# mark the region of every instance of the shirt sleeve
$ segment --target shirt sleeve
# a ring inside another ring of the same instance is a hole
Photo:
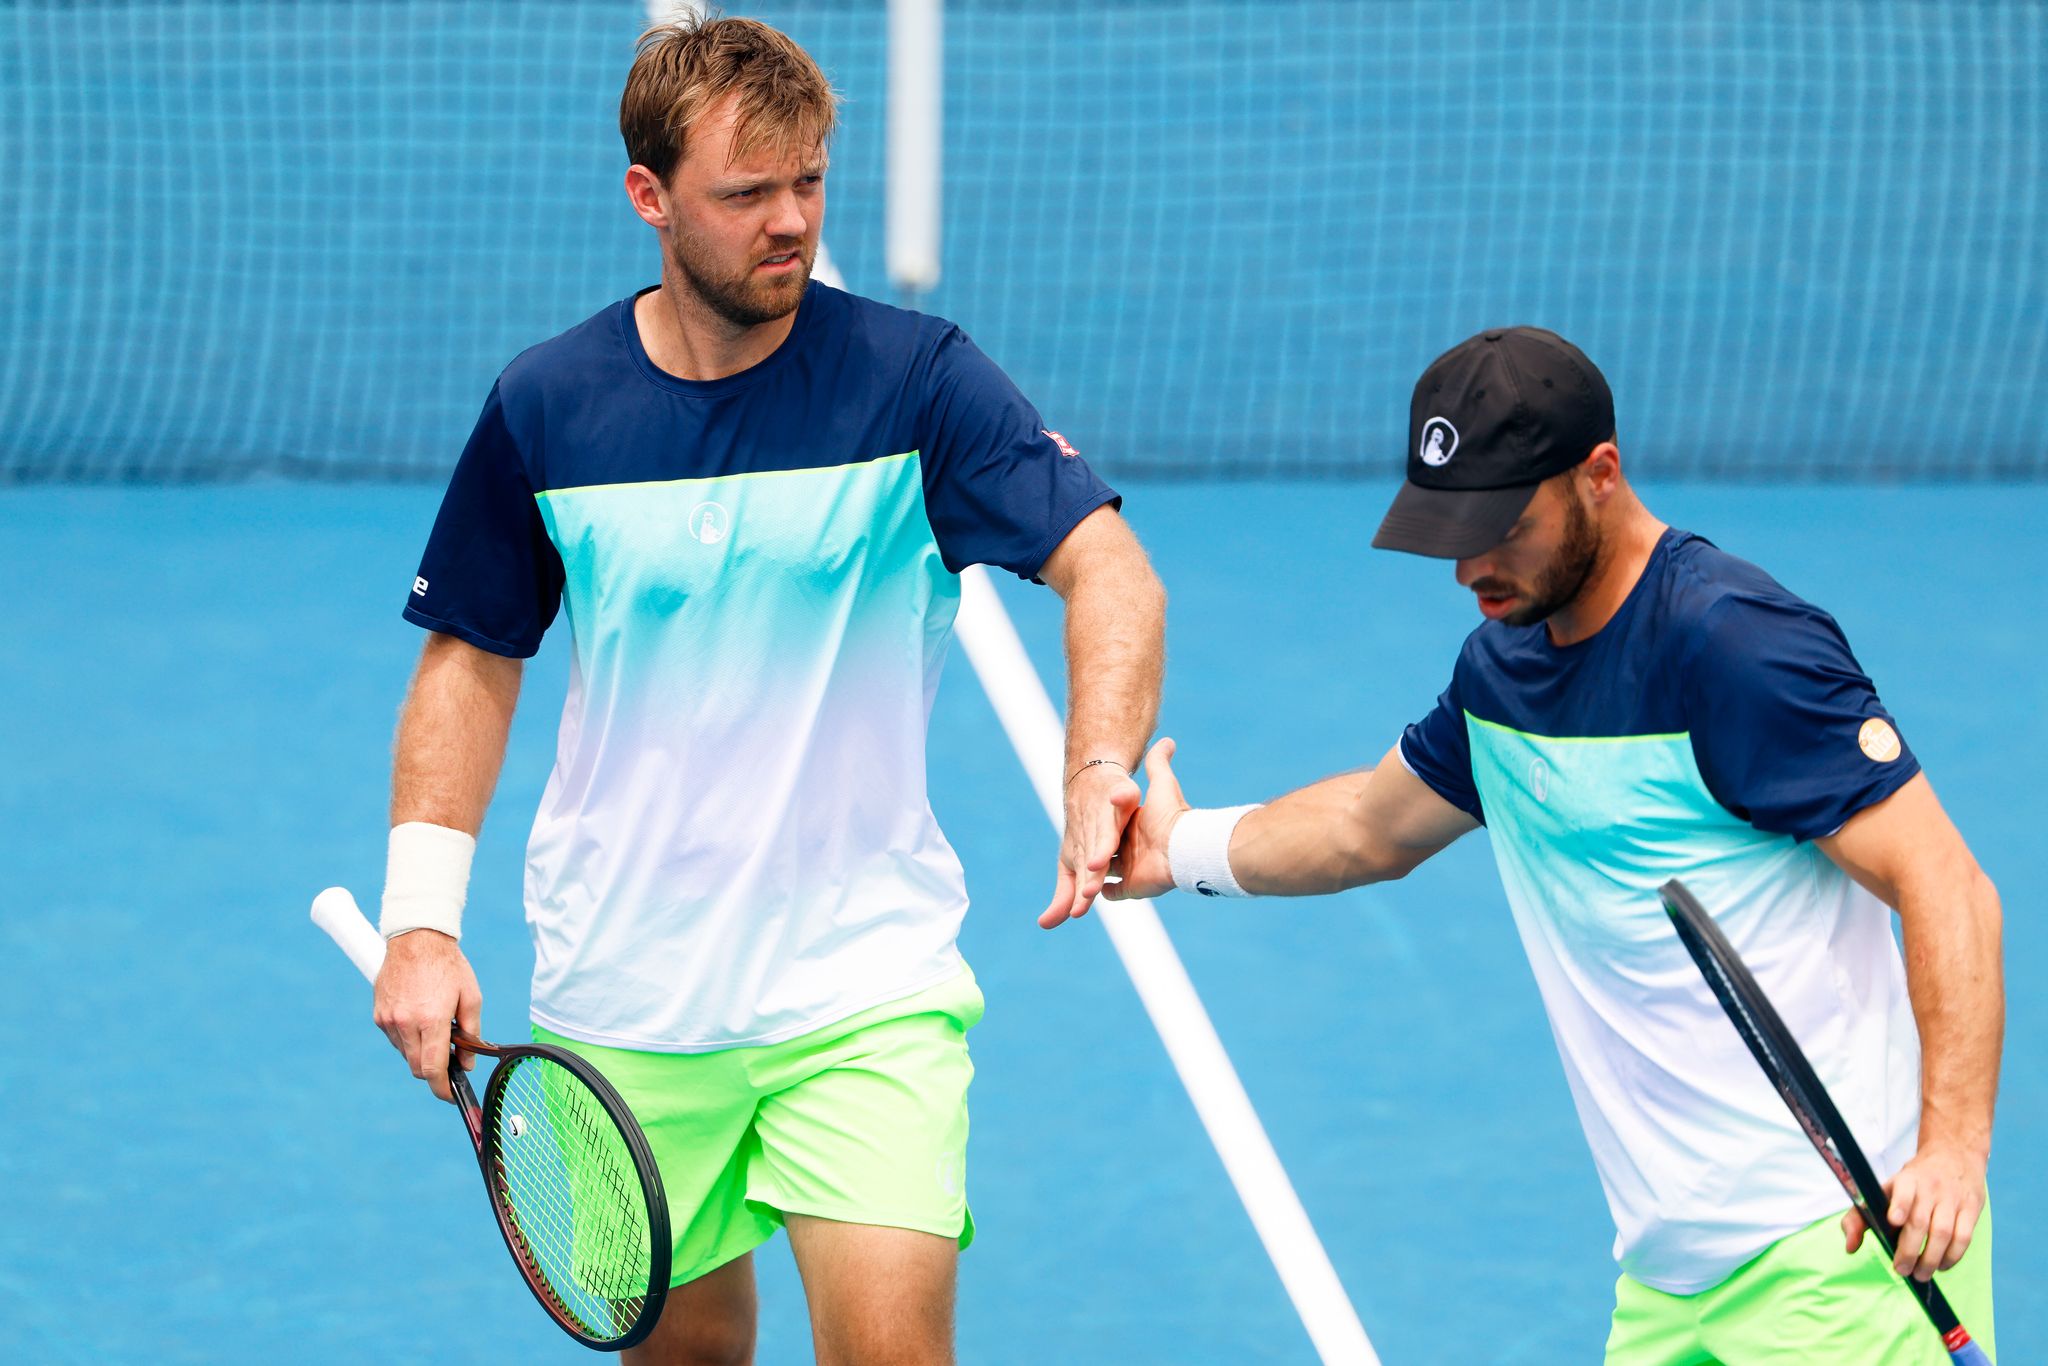
[[[1434,708],[1421,720],[1407,727],[1398,746],[1401,760],[1410,771],[1445,800],[1484,824],[1485,818],[1472,773],[1469,734],[1454,672],[1452,684],[1441,694]]]
[[[942,336],[934,349],[918,434],[928,516],[945,565],[956,573],[973,562],[999,566],[1026,578],[1035,578],[1047,557],[1082,519],[1099,507],[1121,502],[1064,437],[1047,429],[1038,412],[1006,375],[955,326]]]
[[[1762,830],[1807,840],[1831,834],[1855,814],[1889,796],[1921,770],[1832,616],[1798,599],[1730,596],[1708,610],[1682,683],[1696,761],[1710,793],[1729,811]]]
[[[520,659],[533,655],[558,609],[563,582],[563,567],[541,516],[532,483],[504,413],[498,389],[495,385],[452,475],[404,611],[406,619],[432,630],[453,635],[491,653]]]

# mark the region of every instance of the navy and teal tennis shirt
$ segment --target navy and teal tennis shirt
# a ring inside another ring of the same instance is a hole
[[[1630,1276],[1676,1295],[1707,1289],[1781,1237],[1842,1209],[1843,1194],[1735,1033],[1669,923],[1656,888],[1679,876],[1707,906],[1777,1006],[1883,1177],[1905,1162],[1917,1141],[1919,1044],[1889,910],[1812,843],[1903,787],[1920,770],[1833,618],[1695,534],[1665,531],[1633,591],[1599,633],[1567,647],[1552,644],[1546,627],[1484,623],[1466,640],[1447,691],[1400,742],[1401,760],[1440,796],[1487,825],[1505,890],[1540,990],[1619,1233],[1615,1253]]]
[[[573,1039],[630,1048],[689,1052],[788,1039],[964,972],[954,941],[967,898],[958,862],[926,799],[925,730],[959,599],[959,570],[983,562],[1032,578],[1070,530],[1116,496],[960,329],[941,321],[811,283],[783,344],[755,367],[717,381],[686,381],[655,367],[642,347],[630,298],[517,358],[500,377],[453,475],[405,615],[501,656],[531,656],[560,607],[575,647],[555,766],[530,837],[525,901],[536,947],[534,1020]]]

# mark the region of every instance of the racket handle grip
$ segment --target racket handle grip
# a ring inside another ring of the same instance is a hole
[[[311,920],[335,941],[367,980],[374,982],[385,958],[386,943],[364,916],[350,892],[340,887],[330,887],[319,894],[312,903]]]

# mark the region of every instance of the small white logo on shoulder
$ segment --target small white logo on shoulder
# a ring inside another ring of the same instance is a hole
[[[428,587],[428,580],[423,577],[416,577],[413,583],[412,590],[413,595],[425,597]]]
[[[1447,464],[1454,454],[1460,440],[1454,425],[1444,418],[1433,416],[1424,423],[1418,445],[1418,457],[1426,466],[1439,467]]]
[[[715,546],[727,539],[730,529],[730,514],[720,503],[707,501],[697,505],[691,512],[688,523],[690,534],[701,543]]]

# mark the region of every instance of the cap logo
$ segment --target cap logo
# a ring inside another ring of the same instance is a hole
[[[1441,467],[1449,462],[1456,450],[1459,440],[1457,430],[1448,420],[1441,417],[1431,417],[1423,424],[1417,456],[1426,466]]]

